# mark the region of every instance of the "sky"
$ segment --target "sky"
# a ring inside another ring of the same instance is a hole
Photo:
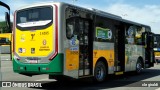
[[[160,34],[160,1],[158,0],[0,0],[1,1],[7,3],[11,8],[11,21],[13,21],[13,15],[14,11],[20,7],[33,4],[33,3],[53,1],[64,2],[77,5],[82,7],[89,8],[93,8],[97,9],[110,13],[120,16],[124,19],[130,20],[136,22],[151,26],[152,31],[155,33]],[[0,19],[1,21],[3,17],[1,16],[4,12],[5,9],[0,9]],[[3,13],[2,12],[3,10]]]

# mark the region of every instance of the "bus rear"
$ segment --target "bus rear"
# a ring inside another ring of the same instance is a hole
[[[58,34],[58,25],[57,27],[58,22],[58,18],[57,14],[58,8],[56,4],[41,4],[33,6],[30,7],[22,8],[16,11],[14,17],[14,21],[13,40],[13,68],[14,72],[15,72],[26,75],[43,74],[61,74],[62,72],[62,68],[63,54],[58,53],[58,38],[57,40]]]

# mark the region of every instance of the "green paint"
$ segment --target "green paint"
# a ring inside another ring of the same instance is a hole
[[[13,60],[13,68],[14,72],[19,73],[24,73],[33,74],[31,73],[36,74],[62,74],[63,72],[63,61],[64,55],[62,54],[58,54],[50,63],[42,64],[32,64],[22,63],[16,60]],[[44,69],[46,68],[49,68],[49,70]],[[25,69],[26,66],[26,71]],[[40,71],[39,69],[40,67]]]

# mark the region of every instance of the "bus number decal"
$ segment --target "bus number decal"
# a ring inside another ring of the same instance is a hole
[[[80,53],[77,51],[72,51],[69,53],[77,55]]]
[[[44,31],[46,32],[40,32],[40,35],[49,35],[49,31]]]

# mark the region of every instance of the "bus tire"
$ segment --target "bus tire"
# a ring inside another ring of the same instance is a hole
[[[136,74],[140,74],[142,72],[143,64],[142,66],[142,62],[139,58],[136,64]]]
[[[94,80],[97,82],[101,82],[105,80],[107,72],[106,74],[106,68],[104,62],[100,61],[99,60],[96,64],[94,71]]]

